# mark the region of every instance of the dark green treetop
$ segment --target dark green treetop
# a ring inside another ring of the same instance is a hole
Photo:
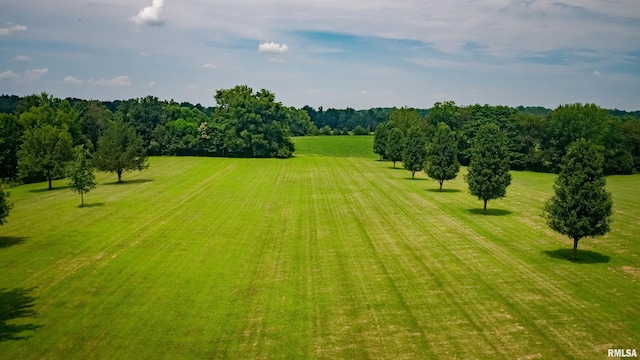
[[[386,152],[387,158],[393,162],[393,167],[395,168],[397,160],[401,162],[405,144],[405,137],[401,129],[394,127],[389,132],[387,140],[387,147]]]
[[[469,185],[470,193],[475,196],[484,201],[484,211],[486,214],[486,206],[488,200],[501,198],[506,196],[506,188],[510,185],[511,179],[507,141],[505,134],[501,132],[498,126],[492,123],[488,123],[480,127],[475,137],[471,151],[471,159],[465,179]]]
[[[572,239],[574,243],[572,257],[576,259],[578,242],[582,238],[589,236],[593,237],[606,234],[610,229],[612,206],[611,194],[605,190],[606,181],[603,171],[603,162],[604,158],[598,146],[584,139],[580,139],[567,147],[567,152],[563,159],[559,175],[554,185],[554,196],[548,200],[545,206],[544,213],[547,223],[551,229]]]
[[[460,165],[457,158],[458,152],[458,146],[455,134],[446,123],[440,122],[437,127],[433,138],[427,149],[427,167],[426,171],[428,176],[439,182],[441,192],[443,181],[455,179],[460,169]]]
[[[403,151],[403,155],[402,159],[404,168],[410,171],[412,175],[412,180],[415,176],[415,173],[424,169],[426,158],[426,136],[418,125],[414,125],[408,130]]]
[[[21,146],[18,155],[18,159],[19,173],[21,177],[42,176],[48,180],[48,188],[52,190],[52,180],[64,177],[67,164],[71,159],[73,155],[72,148],[72,140],[70,134],[66,131],[56,127],[47,124],[41,126],[28,129],[24,133]]]
[[[122,173],[127,170],[142,170],[148,167],[146,152],[143,145],[143,140],[137,135],[135,130],[131,125],[125,124],[122,120],[118,118],[109,125],[98,142],[98,148],[94,156],[94,164],[97,169],[108,172],[115,172],[118,177],[118,182],[121,182]]]

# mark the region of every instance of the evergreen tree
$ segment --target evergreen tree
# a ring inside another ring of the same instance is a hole
[[[572,258],[577,259],[577,248],[579,240],[588,236],[592,237],[606,234],[610,229],[612,206],[611,194],[605,190],[606,181],[603,171],[603,164],[604,158],[596,145],[582,138],[568,146],[561,165],[561,169],[554,186],[555,194],[546,204],[544,211],[547,223],[551,229],[572,239],[574,243],[573,247]]]
[[[402,159],[404,168],[410,171],[412,175],[412,180],[415,176],[415,173],[424,169],[426,158],[426,141],[425,136],[419,126],[413,126],[408,130]]]
[[[70,163],[67,170],[67,174],[70,179],[69,186],[70,190],[81,195],[81,207],[85,206],[83,195],[96,187],[94,171],[89,158],[90,154],[83,146],[79,146],[74,149],[74,159]]]
[[[509,172],[509,161],[507,141],[506,137],[495,124],[489,123],[480,127],[475,137],[471,151],[471,159],[465,179],[468,183],[471,195],[477,196],[479,199],[484,201],[484,213],[486,213],[486,206],[488,200],[501,198],[506,196],[506,189],[511,181],[511,175]]]
[[[127,170],[142,170],[148,167],[147,158],[142,139],[137,135],[133,127],[125,123],[120,119],[115,120],[117,121],[112,122],[98,142],[98,148],[94,158],[94,164],[98,170],[117,173],[118,178],[118,182],[121,182],[122,173]]]
[[[441,192],[443,181],[455,179],[460,169],[460,165],[457,158],[458,146],[455,134],[446,123],[440,122],[437,127],[435,134],[427,150],[427,160],[428,166],[426,171],[428,176],[439,182]]]
[[[386,123],[381,123],[376,127],[374,137],[374,143],[373,147],[374,153],[380,154],[380,160],[387,158],[386,152],[388,140],[389,129]]]
[[[387,145],[386,154],[389,160],[393,161],[393,167],[395,168],[397,161],[401,161],[403,153],[405,141],[404,135],[402,131],[398,128],[393,127],[390,131],[387,141]]]

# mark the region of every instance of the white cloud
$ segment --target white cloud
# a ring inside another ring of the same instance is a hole
[[[8,70],[10,71],[7,71],[0,73],[0,80],[11,79],[19,79],[20,77],[20,76],[12,71]]]
[[[18,62],[22,63],[29,62],[31,59],[31,57],[23,55],[17,55],[19,56],[15,56],[13,59],[14,62]]]
[[[141,25],[156,26],[161,26],[165,24],[165,20],[162,15],[164,4],[164,0],[153,0],[152,5],[144,8],[140,10],[138,14],[130,19],[134,22]]]
[[[157,83],[154,81],[150,81],[146,86],[147,88],[151,88],[155,87]]]
[[[133,83],[132,82],[128,76],[118,76],[118,77],[111,79],[107,79],[103,78],[98,80],[91,79],[90,78],[88,82],[93,85],[110,86],[114,87],[119,86],[129,86]]]
[[[215,64],[209,63],[207,63],[203,65],[203,68],[208,69],[217,69],[217,66]]]
[[[64,83],[71,84],[81,84],[85,81],[76,78],[72,76],[68,76],[63,79]]]
[[[10,25],[9,27],[1,28],[0,29],[0,36],[5,36],[15,32],[21,31],[25,31],[29,28],[27,26],[19,25]]]
[[[280,54],[284,54],[289,52],[289,47],[285,44],[278,44],[273,42],[270,42],[266,43],[260,43],[259,46],[259,52],[270,53]]]
[[[596,77],[600,77],[602,74],[598,71],[597,70],[593,72],[592,75]]]
[[[35,81],[37,80],[48,73],[50,71],[46,68],[42,68],[40,69],[35,69],[29,70],[25,72],[24,79],[27,81]]]

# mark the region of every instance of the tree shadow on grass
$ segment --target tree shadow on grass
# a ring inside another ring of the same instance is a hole
[[[115,181],[115,182],[104,183],[104,185],[121,185],[136,184],[152,182],[154,180],[150,179],[136,179],[132,180],[124,180],[120,182]]]
[[[478,208],[476,209],[467,209],[466,211],[472,214],[490,216],[504,216],[512,214],[512,212],[508,210],[502,209],[498,209],[488,208],[485,213],[483,209],[482,208]]]
[[[105,206],[105,203],[103,202],[98,202],[94,203],[85,203],[84,206],[80,205],[76,206],[79,208],[88,208],[97,207],[101,207]]]
[[[582,250],[578,249],[577,253],[578,259],[571,259],[572,253],[572,249],[568,248],[562,248],[552,251],[543,251],[543,253],[552,258],[557,259],[567,260],[579,264],[590,264],[605,263],[609,263],[611,257],[595,252],[586,250]]]
[[[33,318],[37,317],[37,312],[33,309],[34,303],[36,299],[30,295],[34,288],[27,289],[21,288],[16,288],[9,290],[2,288],[0,291],[0,342],[11,340],[26,340],[32,336],[21,334],[26,331],[31,331],[39,329],[43,325],[27,324],[13,324],[7,323],[13,320],[28,318]]]
[[[3,236],[1,237],[0,238],[0,248],[7,248],[16,245],[24,243],[26,239],[26,237],[11,237]]]
[[[441,193],[457,193],[461,192],[461,190],[455,189],[451,189],[443,188],[441,191],[437,188],[433,188],[431,189],[427,189],[428,192]]]
[[[417,181],[425,181],[430,179],[420,178],[416,178],[407,177],[403,178],[406,180]]]
[[[69,188],[69,186],[67,185],[63,185],[61,186],[56,186],[51,189],[47,188],[49,187],[39,189],[35,189],[29,191],[32,193],[42,193],[60,190],[65,190]]]

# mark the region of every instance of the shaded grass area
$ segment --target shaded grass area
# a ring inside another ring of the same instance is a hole
[[[296,147],[295,156],[321,156],[341,158],[346,157],[376,159],[380,157],[373,152],[373,135],[367,136],[316,136],[294,137],[292,139]]]
[[[302,156],[290,159],[151,158],[151,167],[141,173],[126,173],[124,186],[100,186],[85,196],[86,202],[104,205],[77,209],[78,197],[69,191],[33,193],[42,183],[12,188],[13,209],[8,223],[0,227],[0,288],[30,289],[37,318],[23,321],[43,327],[28,332],[29,340],[0,342],[0,357],[27,359],[50,358],[489,358],[604,358],[608,348],[636,348],[640,337],[640,310],[632,300],[640,296],[639,195],[638,176],[610,178],[608,186],[615,198],[613,232],[602,238],[581,240],[579,251],[587,266],[561,259],[572,243],[549,230],[540,215],[544,201],[551,195],[554,175],[516,172],[506,198],[488,203],[489,217],[475,211],[483,203],[469,195],[461,176],[446,183],[442,193],[433,191],[437,182],[405,180],[408,172],[388,170],[388,163],[367,159]],[[100,185],[115,181],[113,174],[98,174]]]

